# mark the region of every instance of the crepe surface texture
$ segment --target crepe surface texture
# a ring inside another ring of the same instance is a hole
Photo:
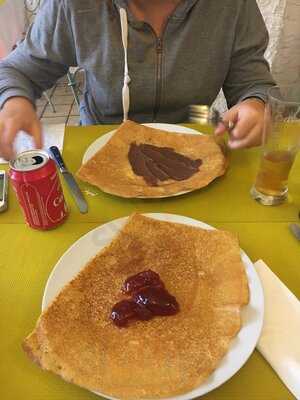
[[[92,158],[82,165],[77,173],[77,177],[84,181],[96,186],[105,192],[117,195],[123,197],[160,197],[172,195],[201,188],[206,186],[217,177],[225,174],[226,162],[224,155],[212,136],[174,133],[152,128],[130,121],[126,121],[118,128],[116,132],[106,145],[103,146]],[[171,148],[176,152],[193,159],[202,159],[202,164],[197,173],[187,179],[179,181],[169,179],[165,181],[160,181],[157,186],[151,186],[146,183],[143,177],[136,175],[133,171],[128,159],[128,155],[131,143],[142,144],[150,144],[159,147],[166,147]]]
[[[240,308],[248,303],[248,284],[244,266],[241,261],[238,241],[234,234],[224,231],[202,229],[185,225],[161,221],[136,214],[129,218],[126,224],[110,244],[95,256],[70,283],[66,285],[40,317],[34,330],[24,341],[23,346],[29,357],[43,368],[59,375],[64,379],[92,391],[127,400],[149,399],[169,397],[187,392],[199,386],[216,368],[228,349],[231,341],[239,332],[241,325]],[[149,268],[158,273],[171,294],[175,296],[180,306],[180,312],[172,317],[156,317],[149,321],[137,321],[122,329],[115,326],[109,319],[111,307],[122,298],[119,290],[126,278]]]

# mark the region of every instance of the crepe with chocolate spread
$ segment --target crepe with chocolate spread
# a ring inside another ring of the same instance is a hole
[[[105,192],[125,197],[161,197],[191,191],[206,186],[217,177],[223,175],[225,171],[225,157],[212,136],[172,133],[144,126],[131,121],[125,121],[117,130],[107,144],[79,169],[77,175],[80,179],[98,187]]]
[[[206,230],[181,224],[160,221],[140,215],[133,215],[112,242],[90,261],[72,281],[64,287],[52,303],[41,316],[32,334],[25,339],[24,348],[28,355],[44,369],[54,372],[64,379],[87,389],[124,400],[152,399],[175,396],[189,391],[199,386],[217,367],[241,327],[240,308],[248,302],[248,287],[245,269],[240,257],[240,250],[236,236],[230,232],[215,230]],[[158,273],[168,289],[176,298],[180,306],[179,314],[168,317],[156,317],[148,321],[138,321],[125,328],[117,328],[109,318],[112,306],[121,299],[120,289],[126,278],[149,268]]]

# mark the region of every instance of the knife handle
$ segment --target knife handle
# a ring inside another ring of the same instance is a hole
[[[57,146],[51,146],[49,149],[49,150],[55,161],[61,172],[67,171],[67,169],[61,154],[60,151]]]

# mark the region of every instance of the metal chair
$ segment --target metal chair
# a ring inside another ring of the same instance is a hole
[[[49,104],[51,108],[53,113],[56,113],[56,110],[51,98],[48,94],[47,92],[43,92],[43,96],[46,98],[47,102],[47,104]]]
[[[73,94],[74,100],[79,110],[80,106],[80,102],[79,95],[82,93],[79,87],[80,86],[76,79],[79,72],[83,71],[83,69],[78,67],[77,68],[71,67],[67,73],[68,85],[70,88]]]
[[[81,93],[79,86],[76,80],[77,73],[83,69],[71,67],[67,73],[68,85],[71,90],[76,104],[79,110],[80,104],[79,96]],[[27,27],[33,22],[34,18],[38,11],[41,4],[42,0],[24,0],[24,4],[26,13]],[[46,99],[52,110],[54,114],[56,111],[55,107],[48,93],[44,92],[43,95]]]

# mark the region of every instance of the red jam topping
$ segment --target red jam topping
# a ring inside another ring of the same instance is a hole
[[[147,270],[130,277],[126,279],[121,290],[125,293],[130,295],[145,287],[149,286],[154,287],[164,287],[163,283],[160,279],[159,275],[155,272],[151,270]]]
[[[179,310],[179,306],[174,296],[170,295],[166,289],[157,287],[149,287],[142,289],[136,293],[133,298],[136,303],[137,304],[145,307],[155,315],[163,316],[168,315],[172,315],[176,314]]]
[[[127,278],[122,287],[122,291],[127,294],[133,296],[128,299],[123,300],[115,304],[112,309],[110,319],[119,327],[127,327],[129,320],[147,320],[151,319],[155,316],[166,316],[173,315],[179,312],[179,305],[176,300],[166,289],[158,274],[151,270],[147,270]]]
[[[111,318],[112,320],[117,326],[122,327],[126,326],[129,320],[133,318],[135,318],[136,314],[136,303],[131,300],[122,300],[114,305],[111,312]]]

